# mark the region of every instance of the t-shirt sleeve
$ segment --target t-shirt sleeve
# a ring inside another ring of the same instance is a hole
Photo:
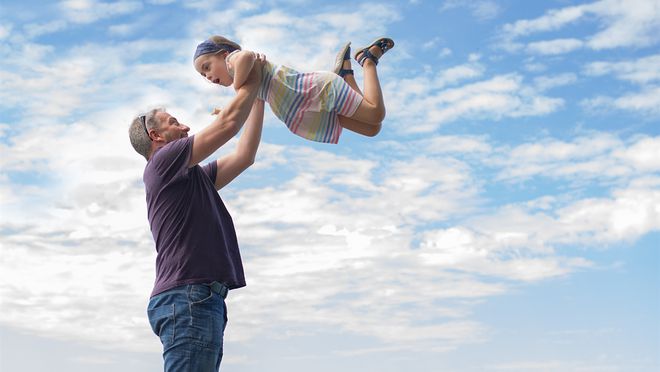
[[[228,74],[232,77],[234,77],[235,67],[232,61],[236,55],[240,50],[235,50],[228,54],[225,58]]]
[[[191,136],[170,142],[154,154],[153,165],[158,174],[165,180],[170,180],[183,175],[187,174],[188,167],[192,151],[192,147],[194,136]]]
[[[204,172],[209,178],[214,185],[216,180],[217,174],[217,161],[214,160],[206,164],[201,167]]]

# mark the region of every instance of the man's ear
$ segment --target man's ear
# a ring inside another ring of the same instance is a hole
[[[153,129],[150,129],[149,131],[149,135],[152,140],[152,142],[165,142],[165,138],[157,131]]]

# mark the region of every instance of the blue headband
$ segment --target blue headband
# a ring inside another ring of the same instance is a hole
[[[217,44],[211,40],[205,40],[197,46],[196,51],[193,58],[193,61],[202,55],[206,54],[219,52],[224,50],[230,52],[231,52],[237,49],[227,44]]]

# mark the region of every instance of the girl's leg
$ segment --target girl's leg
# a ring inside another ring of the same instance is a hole
[[[344,128],[365,136],[372,137],[378,134],[381,128],[381,123],[375,124],[368,123],[356,120],[355,119],[339,115],[339,124]]]
[[[385,116],[385,107],[383,99],[382,92],[377,73],[376,63],[368,57],[362,63],[364,78],[364,89],[363,100],[351,118],[356,121],[373,125],[379,127]],[[377,59],[382,56],[383,51],[379,45],[373,45],[367,50]],[[355,58],[359,60],[364,52],[358,52]]]
[[[364,71],[364,94],[359,88],[352,72],[350,59],[344,59],[340,70],[339,65],[336,65],[335,70],[353,90],[363,96],[363,100],[351,118],[339,115],[339,122],[342,127],[363,135],[371,137],[377,135],[381,128],[381,123],[385,115],[385,108],[380,85],[377,74],[376,64],[372,59],[367,58],[360,62],[360,60],[364,53],[362,50],[354,57],[362,64]],[[372,43],[368,50],[377,61],[383,53],[394,45],[391,39],[382,38]],[[342,54],[349,48],[350,42],[344,48],[338,55],[337,60],[345,56]],[[383,46],[383,42],[388,45]]]
[[[354,77],[353,73],[348,73],[341,75],[346,83],[355,91],[361,96],[363,96],[363,94],[358,85]],[[342,69],[346,71],[352,71],[352,66],[351,61],[352,60],[348,59],[343,61]]]
[[[334,71],[337,74],[356,92],[361,96],[363,96],[363,94],[356,82],[352,68],[350,54],[350,43],[349,41],[337,55]],[[380,125],[377,126],[355,120],[345,116],[339,115],[339,124],[344,128],[369,137],[375,136],[380,131]]]

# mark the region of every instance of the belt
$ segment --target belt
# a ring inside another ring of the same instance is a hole
[[[210,287],[211,291],[218,294],[224,299],[226,298],[229,290],[227,286],[225,284],[215,281],[207,285]]]

